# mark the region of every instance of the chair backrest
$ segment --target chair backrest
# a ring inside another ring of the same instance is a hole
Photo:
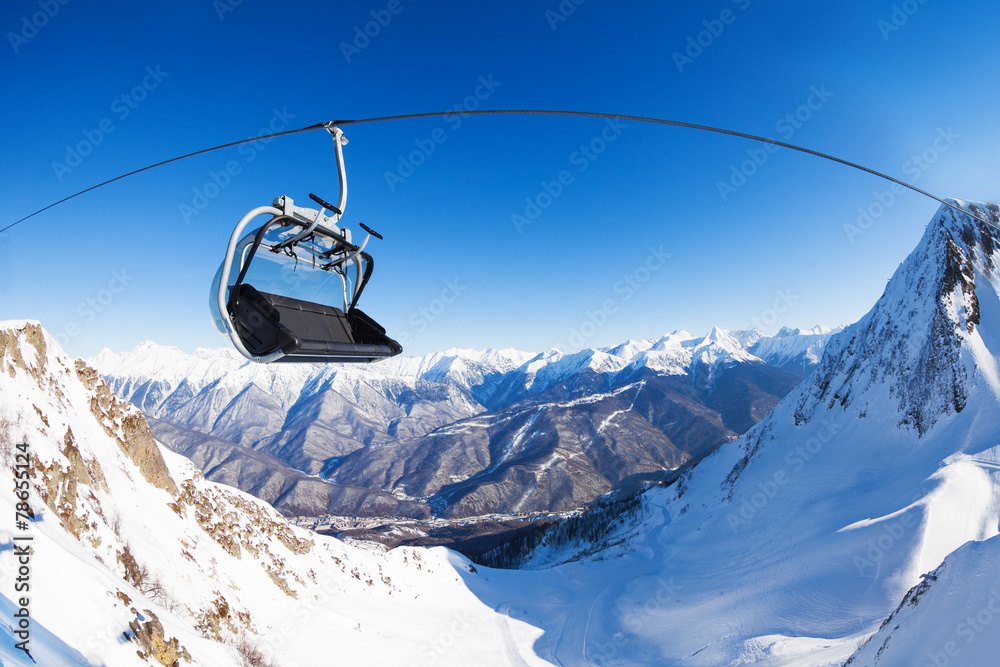
[[[240,284],[238,293],[234,294],[230,302],[230,306],[240,338],[247,350],[254,354],[266,355],[280,348],[284,354],[291,354],[301,347],[301,340],[283,323],[280,311],[275,307],[267,294],[258,291],[250,284]]]

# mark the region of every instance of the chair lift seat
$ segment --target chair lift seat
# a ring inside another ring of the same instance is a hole
[[[385,335],[385,329],[357,308],[346,314],[340,308],[258,291],[249,284],[242,283],[232,308],[239,336],[249,351],[258,355],[264,355],[279,349],[291,360],[302,361],[307,359],[320,362],[339,361],[365,361],[397,355],[403,350],[398,343]]]

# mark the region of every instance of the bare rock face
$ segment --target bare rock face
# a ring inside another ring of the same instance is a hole
[[[151,659],[167,667],[179,667],[182,658],[188,663],[192,662],[191,657],[186,649],[180,645],[177,638],[166,639],[163,626],[157,617],[152,611],[145,609],[142,615],[138,614],[135,620],[130,622],[129,626],[133,634],[128,638],[140,646],[139,655],[145,659]]]
[[[28,404],[38,422],[37,431],[30,437],[33,486],[38,499],[50,510],[62,528],[89,549],[93,549],[125,582],[146,593],[157,589],[164,600],[162,582],[155,582],[144,560],[122,535],[119,509],[105,502],[115,491],[109,483],[115,473],[167,492],[166,503],[180,516],[190,518],[227,552],[237,558],[249,553],[270,580],[286,595],[297,597],[291,586],[303,586],[304,578],[289,571],[284,559],[272,552],[271,545],[280,546],[284,553],[303,554],[313,549],[314,543],[296,536],[287,524],[275,521],[260,504],[210,488],[197,488],[202,479],[187,479],[181,489],[174,480],[144,416],[136,407],[116,397],[96,371],[81,361],[70,361],[55,345],[46,345],[46,335],[37,323],[24,322],[0,329],[0,373],[11,383],[2,396],[16,405],[20,394],[34,396]],[[166,639],[159,619],[149,610],[131,623],[140,656],[170,666],[189,656],[176,639]],[[249,617],[234,609],[228,631],[237,634],[249,627]],[[3,419],[1,436],[6,440],[14,439],[13,422]],[[229,608],[227,600],[219,592],[215,602]],[[43,441],[52,443],[47,454]],[[201,609],[206,620],[212,614]],[[247,531],[248,520],[255,530]]]
[[[66,466],[61,466],[55,460],[47,464],[39,461],[36,465],[42,474],[44,485],[39,491],[39,495],[43,502],[58,516],[63,527],[79,540],[89,526],[77,514],[78,496],[78,484],[82,487],[96,487],[107,491],[107,485],[101,465],[94,459],[84,459],[75,443],[72,429],[67,429],[63,440],[64,444],[60,451],[70,463]]]
[[[76,360],[76,373],[79,380],[89,389],[93,390],[95,394],[91,401],[91,412],[108,434],[117,440],[120,447],[139,468],[145,479],[155,486],[176,496],[178,492],[177,486],[171,477],[145,417],[130,404],[117,398],[97,372],[81,360]]]
[[[41,379],[44,369],[44,360],[46,356],[46,344],[41,326],[36,323],[28,323],[19,331],[8,330],[0,331],[0,371],[5,371],[14,379],[17,369],[28,371],[37,379]],[[31,345],[36,351],[36,358],[34,363],[29,364],[23,355],[20,343],[22,340]]]

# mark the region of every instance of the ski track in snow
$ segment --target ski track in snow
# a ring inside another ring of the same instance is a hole
[[[494,607],[503,618],[497,620],[497,627],[502,636],[510,664],[527,664],[511,630],[508,618],[522,618],[532,624],[545,629],[546,634],[532,646],[531,657],[537,656],[553,664],[567,666],[585,665],[628,664],[628,638],[619,632],[607,639],[606,629],[619,626],[617,603],[634,580],[644,577],[662,577],[665,551],[660,541],[663,527],[669,523],[669,515],[662,505],[657,505],[649,519],[640,545],[633,545],[635,552],[628,555],[627,567],[589,567],[578,562],[556,567],[541,585],[520,588]],[[611,657],[623,662],[606,662]],[[673,583],[667,583],[667,591]]]
[[[517,667],[528,667],[528,663],[524,660],[511,631],[510,624],[510,603],[504,602],[496,606],[495,610],[497,614],[495,618],[495,622],[502,640],[505,657],[510,665]]]
[[[514,435],[510,440],[502,452],[496,463],[491,466],[488,470],[480,474],[485,475],[493,472],[511,458],[522,449],[522,443],[526,435],[543,412],[543,408],[534,408],[535,412],[528,420]],[[540,434],[534,432],[523,446],[528,445]]]
[[[596,430],[596,434],[600,434],[611,422],[614,418],[621,414],[629,412],[631,408],[627,409],[617,410],[613,412],[606,418],[602,421]]]
[[[973,458],[969,460],[970,462],[984,469],[1000,471],[1000,463],[993,461],[989,461],[981,459]]]

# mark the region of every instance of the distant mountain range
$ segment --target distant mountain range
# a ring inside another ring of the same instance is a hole
[[[460,622],[492,632],[458,648],[447,646],[447,663],[503,665],[503,638],[495,633],[495,611],[477,599],[458,575],[471,572],[447,549],[365,549],[291,525],[268,504],[235,489],[208,481],[189,460],[157,445],[140,411],[114,396],[95,370],[67,356],[37,322],[0,320],[0,460],[10,476],[8,493],[0,494],[0,508],[6,518],[0,526],[0,610],[0,663],[6,667],[43,667],[187,665],[209,667],[406,664]],[[402,641],[384,641],[402,630]],[[13,493],[15,470],[20,494]]]
[[[756,330],[730,332],[719,328],[700,338],[681,330],[658,339],[629,341],[610,349],[588,349],[568,355],[554,350],[535,355],[514,350],[451,350],[421,357],[396,358],[365,366],[270,366],[248,363],[231,350],[196,350],[193,354],[148,342],[120,355],[106,350],[91,361],[116,393],[145,412],[159,440],[197,462],[207,477],[253,493],[289,515],[345,514],[362,516],[457,517],[499,513],[563,510],[577,507],[623,483],[677,467],[742,434],[760,419],[817,364],[834,330],[818,327],[807,331],[783,329],[773,337]]]
[[[479,567],[448,549],[382,548],[319,535],[293,526],[263,501],[206,479],[191,462],[157,444],[139,410],[115,396],[94,368],[68,357],[36,322],[0,321],[0,458],[12,475],[12,491],[0,495],[0,509],[10,522],[0,526],[0,605],[8,622],[0,623],[0,663],[14,667],[81,665],[243,665],[381,664],[502,665],[765,665],[776,667],[996,664],[1000,635],[995,631],[1000,603],[1000,233],[943,206],[866,316],[826,342],[819,366],[743,436],[719,446],[668,482],[605,500],[602,512],[569,518],[524,552],[526,571]],[[529,451],[568,415],[565,408],[620,399],[655,429],[636,383],[682,379],[697,397],[721,391],[728,371],[766,363],[719,352],[741,337],[719,331],[699,340],[683,336],[629,346],[629,352],[594,351],[577,359],[537,357],[499,374],[519,380],[466,383],[481,412],[430,428],[424,438],[493,414],[534,422],[493,459],[502,465]],[[228,385],[233,399],[250,384],[231,360],[204,399]],[[604,434],[625,414],[601,409],[586,422]],[[1000,224],[1000,206],[958,201],[958,205]],[[208,465],[227,467],[226,445],[207,440]],[[683,373],[660,373],[656,365],[680,348]],[[505,404],[484,404],[503,387],[525,387]],[[211,366],[216,353],[178,357]],[[235,459],[265,457],[230,445]],[[596,433],[579,438],[600,448]]]
[[[540,577],[530,595],[506,600],[509,608],[553,637],[551,661],[569,665],[582,643],[586,659],[607,664],[736,665],[965,666],[996,665],[1000,636],[994,629],[1000,615],[1000,233],[1000,205],[955,201],[956,205],[994,223],[989,227],[942,205],[919,243],[890,279],[881,298],[865,316],[829,341],[814,372],[737,441],[723,445],[681,474],[671,486],[645,491],[632,520],[602,521],[614,529],[597,544],[585,537],[574,541],[569,526],[587,535],[584,517],[504,555]],[[574,597],[553,582],[556,571],[573,581]],[[559,606],[546,603],[559,596],[581,602]],[[561,640],[583,625],[573,642]]]

